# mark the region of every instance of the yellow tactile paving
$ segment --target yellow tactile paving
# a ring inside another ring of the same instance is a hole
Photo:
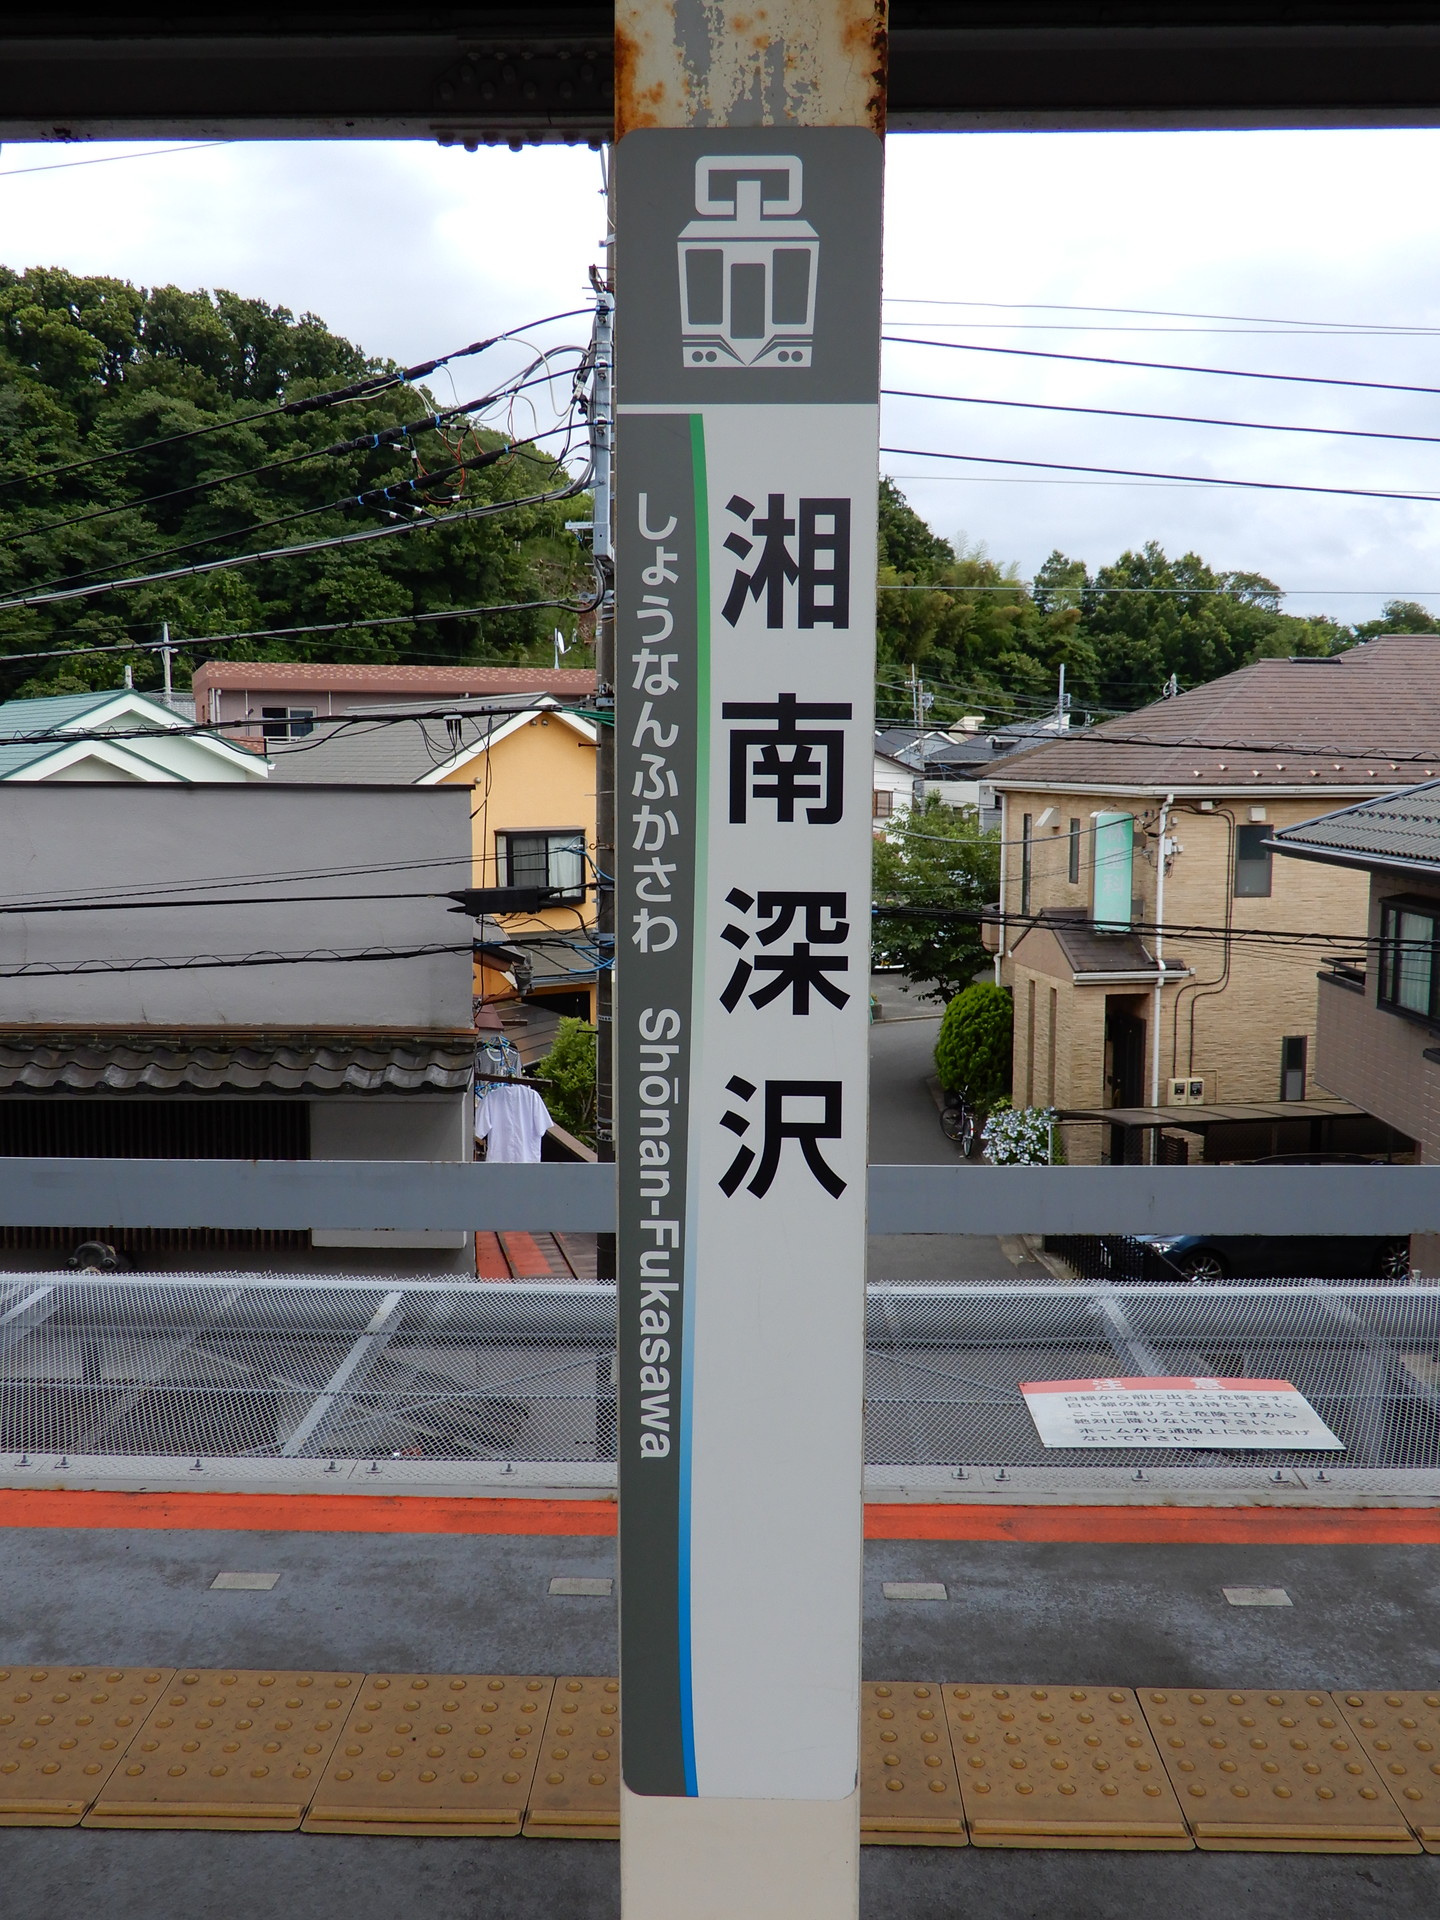
[[[519,1835],[554,1686],[551,1677],[436,1674],[373,1674],[365,1677],[358,1698],[318,1786],[303,1826],[309,1832],[501,1837]]]
[[[1133,1692],[1127,1689],[1049,1687],[1039,1688],[946,1685],[944,1695],[966,1817],[974,1846],[1173,1851],[1191,1848],[1187,1827]]]
[[[1331,1695],[1320,1691],[1141,1689],[1139,1697],[1200,1848],[1214,1850],[1360,1853],[1417,1853],[1421,1849]]]
[[[0,1826],[77,1826],[172,1675],[172,1668],[133,1669],[60,1666],[0,1669]]]
[[[525,1837],[619,1839],[620,1696],[618,1679],[603,1677],[564,1676],[557,1679],[524,1825]]]
[[[866,1682],[861,1687],[861,1839],[863,1844],[964,1846],[967,1839],[941,1689],[938,1683]]]
[[[360,1673],[180,1669],[137,1732],[83,1824],[92,1827],[257,1830],[291,1830],[299,1826],[363,1678]]]
[[[414,1675],[52,1665],[0,1668],[0,1825],[305,1831],[319,1833],[615,1839],[619,1834],[620,1685],[606,1676]],[[874,1680],[861,1688],[861,1838],[865,1844],[1380,1854],[1440,1853],[1440,1691],[1039,1688]]]
[[[1350,1727],[1382,1775],[1389,1790],[1426,1852],[1440,1853],[1440,1692],[1337,1692],[1333,1696]]]

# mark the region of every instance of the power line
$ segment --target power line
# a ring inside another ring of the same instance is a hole
[[[1391,433],[1377,431],[1279,423],[1261,423],[1209,417],[1097,407],[891,389],[881,391],[887,397],[902,397],[944,402],[1183,424],[1197,424],[1260,431],[1294,433],[1435,445],[1440,443],[1440,436]]]
[[[328,879],[356,878],[378,873],[424,871],[453,866],[473,868],[476,859],[473,854],[431,857],[422,860],[361,863],[350,866],[303,869],[275,869],[235,875],[228,879],[211,874],[194,880],[167,883],[166,892],[175,895],[188,894],[200,889],[265,883],[274,884],[316,882]],[[61,890],[36,897],[28,905],[38,908],[52,902],[61,902],[82,897],[104,897],[112,892],[122,900],[137,897],[133,881],[110,889]]]
[[[1236,326],[1171,326],[1018,321],[990,322],[980,320],[948,321],[927,319],[924,324],[966,330],[1081,332],[1162,335],[1244,336],[1261,338],[1344,339],[1378,338],[1393,341],[1430,339],[1436,330],[1313,326],[1287,327],[1278,325]],[[906,324],[904,317],[891,315],[889,324]]]
[[[54,591],[46,591],[0,599],[0,611],[47,605],[186,578],[195,578],[212,572],[281,559],[296,559],[320,552],[477,519],[520,508],[565,499],[584,491],[589,481],[589,469],[564,488],[378,528],[248,554],[195,563],[162,572]]]
[[[437,697],[432,705],[399,713],[352,712],[338,715],[313,715],[309,723],[312,730],[378,729],[428,720],[463,719],[504,719],[539,710],[591,719],[611,717],[573,703],[561,703],[539,688],[502,696],[524,704],[499,707],[469,707],[459,704],[464,696]],[[121,742],[136,739],[152,742],[196,736],[221,736],[228,730],[253,730],[254,718],[185,723],[159,733],[154,727],[85,729],[57,727],[30,734],[4,734],[3,745],[61,745],[78,742]],[[285,750],[294,754],[308,749],[291,746]],[[311,744],[323,744],[324,736]]]
[[[1306,484],[1178,474],[996,456],[980,456],[930,450],[881,446],[880,451],[885,454],[932,458],[976,464],[998,464],[1055,471],[1124,476],[1144,480],[1179,481],[1198,486],[1296,492],[1308,494],[1433,503],[1440,501],[1440,493],[1423,493],[1311,485]]]
[[[0,548],[49,533],[195,494],[206,492],[239,480],[269,474],[309,460],[342,456],[354,452],[375,451],[398,444],[417,433],[438,428],[444,423],[461,416],[468,416],[535,385],[546,384],[555,377],[548,373],[498,389],[488,396],[426,416],[423,420],[385,428],[325,447],[306,450],[246,469],[238,470],[155,494],[47,522],[14,533],[0,540]]]
[[[1212,940],[1269,947],[1328,948],[1378,950],[1403,944],[1429,949],[1430,942],[1402,943],[1363,933],[1322,933],[1178,922],[1147,922],[1136,918],[1119,931],[1142,938],[1153,937]],[[1104,934],[1117,933],[1114,922],[1099,922],[1084,916],[1057,921],[1044,911],[1018,912],[993,906],[974,908],[877,903],[871,911],[875,919],[907,919],[923,922],[1005,926],[1010,929],[1044,927]]]
[[[170,911],[193,908],[207,909],[280,905],[321,906],[340,904],[459,900],[459,893],[434,888],[426,890],[343,893],[279,894],[247,894],[213,898],[178,897],[153,898],[121,895],[115,898],[70,900],[54,902],[0,902],[0,916],[32,916],[113,911]],[[506,936],[514,942],[539,943],[553,939],[565,944],[573,937],[541,921],[534,932]],[[486,911],[484,918],[498,922],[517,919],[535,920],[538,915],[529,911]]]
[[[134,959],[95,959],[72,965],[33,961],[14,968],[0,968],[0,979],[122,974],[145,972],[233,969],[266,966],[373,962],[473,952],[471,940],[456,944],[430,944],[405,948],[379,947],[347,950],[324,948],[292,953],[259,951],[235,956],[151,956]]]
[[[548,609],[576,613],[592,611],[596,601],[537,600],[438,610],[288,628],[243,630],[231,633],[160,641],[134,641],[14,653],[0,653],[0,669],[10,663],[122,653],[174,651],[250,639],[292,638],[403,624],[420,624],[510,612]],[[405,661],[394,663],[401,666],[417,659],[426,664],[450,665],[463,671],[468,665],[445,656],[418,655],[407,647]]]
[[[1172,594],[1187,597],[1217,596],[1239,598],[1250,589],[1230,587],[1206,588],[1196,586],[1155,584],[1143,586],[1104,585],[1093,582],[1046,582],[1035,579],[990,584],[877,582],[879,592],[939,592],[959,594],[989,592],[1041,592],[1058,595],[1068,593],[1079,595],[1112,594]],[[1332,597],[1415,598],[1440,596],[1440,589],[1369,589],[1347,588],[1309,589],[1275,587],[1274,591],[1281,596]]]
[[[1166,739],[1110,732],[1110,724],[1059,734],[1043,745],[1082,743],[1150,748],[1176,752],[1229,752],[1262,756],[1280,754],[1310,758],[1330,758],[1335,771],[1346,771],[1373,761],[1394,772],[1404,765],[1426,765],[1427,776],[1430,766],[1440,764],[1440,752],[1397,754],[1392,749],[1358,750],[1352,747],[1309,745],[1291,742],[1208,741],[1194,738]],[[1234,771],[1222,765],[1221,771]]]
[[[12,169],[0,170],[0,181],[19,176],[100,164],[108,164],[179,153],[190,153],[233,144],[229,141],[210,141],[183,146],[148,150],[142,153],[127,153],[98,156],[83,160]]]
[[[400,495],[430,486],[457,474],[477,471],[497,463],[501,459],[543,439],[573,433],[573,425],[569,422],[520,442],[510,442],[465,461],[453,463],[425,474],[414,475],[384,486],[278,516],[268,520],[218,532],[136,556],[130,564],[141,564],[240,538],[354,506],[382,507],[391,502],[409,505],[417,515],[422,510],[412,502],[401,502]],[[103,569],[99,566],[43,583],[36,593],[82,580]]]
[[[1050,350],[1013,348],[990,345],[920,339],[884,334],[881,338],[888,343],[956,351],[998,354],[1014,357],[1039,358],[1085,364],[1128,367],[1290,383],[1429,395],[1440,395],[1440,388],[1434,387],[1295,374],[1152,362],[1113,357],[1070,354]]]
[[[886,295],[886,304],[976,308],[992,310],[1054,311],[1092,313],[1116,313],[1137,317],[1215,320],[1265,327],[1300,327],[1342,332],[1417,334],[1421,336],[1440,333],[1440,329],[1406,324],[1314,321],[1289,317],[1280,318],[1200,313],[1183,310],[1158,310],[1048,302],[1005,302],[924,298]]]
[[[422,378],[455,360],[487,351],[490,347],[536,328],[562,319],[587,316],[589,309],[573,309],[533,321],[411,367],[296,400],[281,403],[173,435],[166,436],[78,461],[0,478],[0,491],[22,484],[82,471],[159,448],[174,445],[216,432],[284,414],[300,414],[374,394]]]

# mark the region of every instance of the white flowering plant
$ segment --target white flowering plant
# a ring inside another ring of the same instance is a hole
[[[992,1109],[984,1127],[983,1142],[987,1160],[993,1165],[1034,1166],[1054,1164],[1064,1159],[1054,1130],[1057,1117],[1055,1108],[1016,1108],[1003,1101]]]

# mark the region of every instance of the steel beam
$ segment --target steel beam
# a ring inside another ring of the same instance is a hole
[[[203,1227],[278,1230],[314,1228],[614,1231],[614,1168],[603,1164],[508,1166],[473,1163],[364,1161],[242,1162],[207,1160],[115,1160],[0,1157],[0,1226]],[[1399,1236],[1440,1231],[1440,1166],[985,1168],[880,1164],[869,1169],[870,1231],[875,1234],[1164,1233],[1288,1234],[1302,1222],[1307,1235]]]
[[[260,14],[231,7],[172,9],[165,16],[71,11],[43,18],[19,9],[0,26],[0,137],[7,141],[201,138],[408,138],[460,143],[609,139],[613,96],[612,10],[605,0],[533,1],[526,7],[465,6],[397,15],[373,9]],[[1414,4],[1251,5],[1053,5],[1041,0],[892,0],[888,121],[892,130],[1371,125],[1434,124],[1440,117],[1440,24]]]

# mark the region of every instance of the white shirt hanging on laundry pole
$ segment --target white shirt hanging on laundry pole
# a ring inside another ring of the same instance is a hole
[[[487,1162],[492,1163],[540,1163],[543,1138],[551,1123],[551,1117],[542,1098],[532,1086],[520,1082],[492,1084],[476,1108],[475,1140],[487,1142]]]

